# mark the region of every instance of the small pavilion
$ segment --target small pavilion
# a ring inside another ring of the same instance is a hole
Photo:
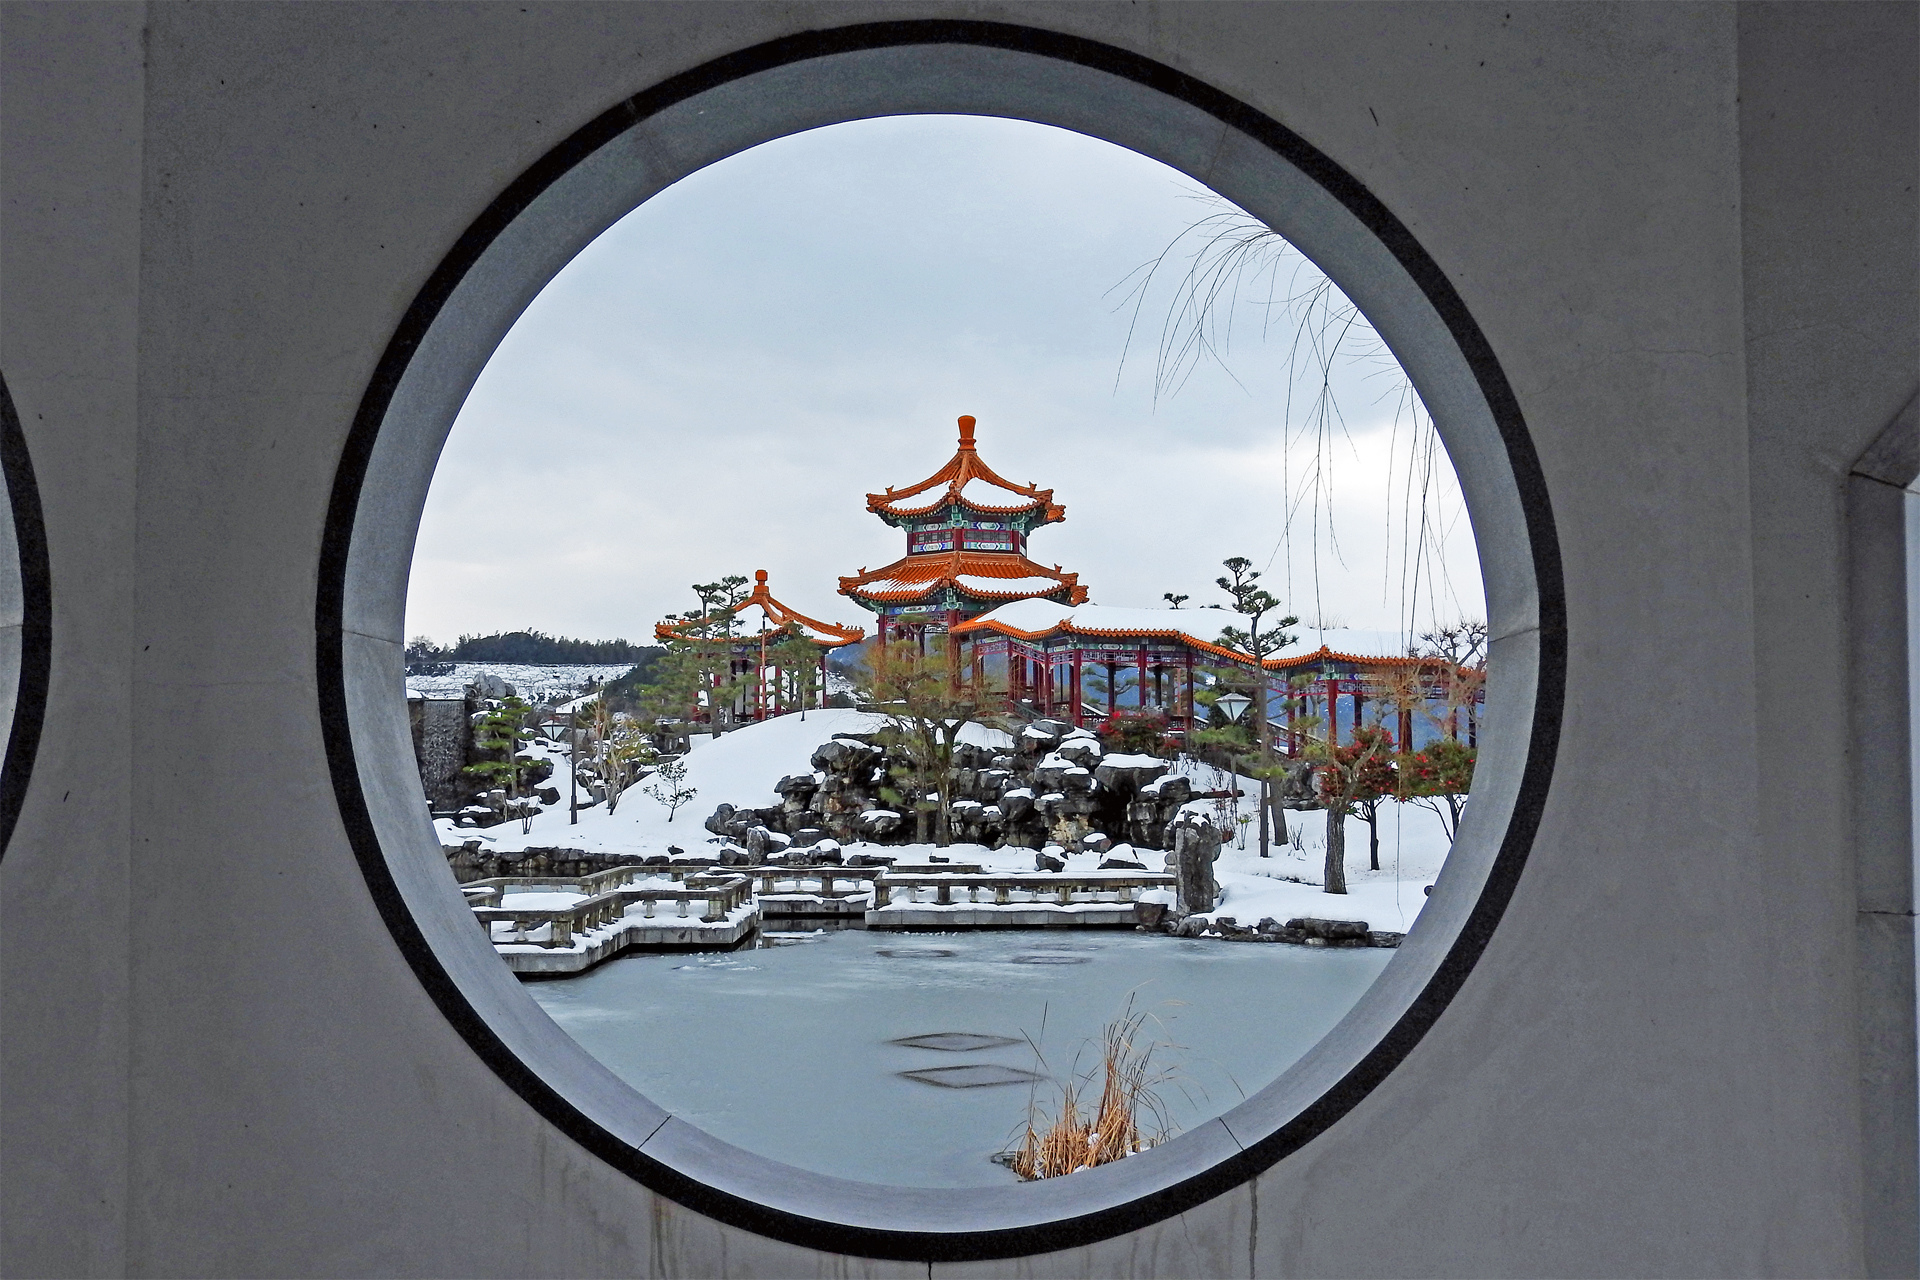
[[[730,677],[752,676],[752,685],[737,697],[732,710],[736,718],[760,720],[803,709],[787,692],[769,662],[768,648],[794,632],[818,647],[823,706],[828,654],[833,650],[860,642],[866,635],[864,628],[817,620],[781,603],[770,593],[767,570],[756,570],[754,591],[740,603],[723,613],[727,621],[724,635],[701,634],[702,629],[714,626],[717,618],[664,621],[656,624],[655,637],[663,643],[726,644],[730,647],[729,669]]]
[[[1028,559],[1028,539],[1034,530],[1064,520],[1064,507],[1054,501],[1052,490],[1010,482],[991,470],[976,450],[974,417],[961,416],[957,451],[945,465],[917,484],[867,495],[867,510],[907,535],[906,555],[886,566],[839,578],[839,592],[879,616],[882,638],[919,640],[924,650],[929,635],[947,634],[950,653],[958,656],[957,628],[967,620],[1013,601],[1036,600],[1071,606],[1083,604],[1088,595],[1075,574]]]

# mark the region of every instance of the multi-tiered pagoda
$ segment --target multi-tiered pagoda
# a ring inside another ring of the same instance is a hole
[[[974,440],[975,418],[961,416],[957,451],[943,467],[916,485],[867,495],[868,510],[907,534],[907,555],[885,567],[841,578],[839,591],[881,617],[881,637],[903,638],[951,631],[964,621],[1009,602],[1038,598],[1069,606],[1084,603],[1088,593],[1074,574],[1037,564],[1026,556],[1028,536],[1036,529],[1064,519],[1064,508],[1053,501],[1052,490],[1007,482],[980,459]]]

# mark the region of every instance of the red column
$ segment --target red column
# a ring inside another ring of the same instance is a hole
[[[1147,705],[1147,659],[1144,644],[1137,652],[1137,674],[1136,697],[1138,710],[1144,712]]]
[[[1080,651],[1077,646],[1072,655],[1071,664],[1071,687],[1069,691],[1071,710],[1071,723],[1076,728],[1082,726],[1082,677],[1083,663]]]
[[[1184,648],[1183,653],[1184,683],[1185,687],[1183,712],[1187,728],[1192,729],[1194,722],[1194,703],[1193,656],[1191,648]]]

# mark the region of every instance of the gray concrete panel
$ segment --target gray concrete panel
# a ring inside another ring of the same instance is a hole
[[[0,1267],[19,1275],[102,1275],[124,1271],[132,1011],[129,1002],[129,704],[135,606],[132,560],[143,97],[140,5],[0,7],[0,363],[38,474],[53,578],[67,584],[56,602],[49,710],[36,761],[36,781],[0,866],[0,1220]]]

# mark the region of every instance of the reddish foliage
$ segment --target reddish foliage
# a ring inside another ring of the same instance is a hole
[[[1398,762],[1400,778],[1405,785],[1407,795],[1426,796],[1467,793],[1471,787],[1477,751],[1453,738],[1444,738],[1431,743],[1426,749],[1401,756]]]
[[[1349,801],[1360,802],[1397,795],[1399,782],[1394,736],[1382,726],[1366,726],[1356,731],[1353,740],[1334,749],[1332,761],[1321,765],[1316,771],[1316,781],[1323,800],[1337,801],[1353,787]]]
[[[1165,754],[1168,743],[1169,719],[1164,713],[1150,711],[1120,711],[1110,716],[1099,725],[1096,732],[1106,750],[1131,754]]]

